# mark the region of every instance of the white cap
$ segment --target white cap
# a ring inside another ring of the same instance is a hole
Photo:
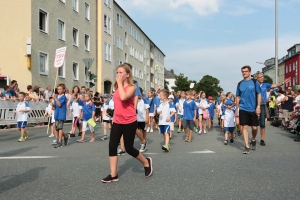
[[[169,95],[168,99],[172,98],[173,100],[174,98],[174,96],[173,95]]]

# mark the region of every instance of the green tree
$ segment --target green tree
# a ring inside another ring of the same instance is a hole
[[[267,75],[264,75],[264,81],[262,82],[266,83],[273,84],[273,80]]]
[[[217,78],[214,77],[209,75],[206,75],[196,84],[194,89],[199,92],[200,91],[205,91],[207,97],[208,96],[217,97],[219,92],[223,91],[223,89],[219,86],[220,82]]]
[[[175,92],[180,91],[186,91],[190,90],[189,85],[190,87],[190,82],[186,76],[183,75],[185,74],[179,73],[181,74],[177,76],[176,74],[175,79],[175,85],[177,85],[172,87],[172,88]]]

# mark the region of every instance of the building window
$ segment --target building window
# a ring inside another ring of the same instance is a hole
[[[78,80],[79,78],[78,74],[79,70],[78,63],[73,62],[73,80]]]
[[[79,6],[78,7],[79,0],[72,0],[72,7],[74,11],[78,12],[79,8],[78,10]]]
[[[105,42],[104,45],[104,50],[105,54],[104,55],[104,59],[107,61],[111,61],[111,45]]]
[[[293,71],[291,70],[292,68],[290,63],[289,68],[289,72]]]
[[[286,73],[288,73],[288,66],[286,66]]]
[[[111,21],[110,17],[109,17],[106,15],[104,15],[104,31],[110,34],[111,34]]]
[[[111,7],[111,0],[104,0],[104,4],[108,6],[110,9]]]
[[[63,21],[59,20],[58,21],[58,39],[63,40],[65,40],[65,23]]]
[[[88,20],[90,20],[90,5],[89,4],[85,2],[85,18]]]
[[[85,65],[85,82],[89,82],[89,71],[87,67]]]
[[[64,64],[60,67],[58,69],[58,77],[61,78],[65,78],[65,61]]]
[[[121,16],[118,12],[117,14],[117,24],[122,27],[123,23],[123,21],[122,14]]]
[[[293,85],[295,85],[295,82],[296,78],[294,76],[293,81]]]
[[[40,51],[39,56],[39,74],[44,75],[48,75],[48,54],[44,53],[41,53]]]
[[[89,36],[85,34],[85,49],[86,51],[90,51],[90,37]]]
[[[123,50],[123,41],[121,37],[117,36],[117,48],[120,48],[118,49]]]
[[[39,12],[39,30],[43,32],[48,33],[48,13],[40,9]]]
[[[78,35],[79,33],[77,29],[75,28],[73,28],[73,45],[78,47]]]
[[[125,45],[129,45],[128,44],[127,32],[125,32]]]

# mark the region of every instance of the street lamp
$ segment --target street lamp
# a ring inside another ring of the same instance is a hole
[[[278,83],[278,0],[275,0],[275,83]]]

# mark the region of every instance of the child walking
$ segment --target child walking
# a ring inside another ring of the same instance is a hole
[[[18,138],[18,142],[23,142],[29,138],[29,130],[28,132],[27,130],[25,134],[25,130],[27,124],[28,118],[28,113],[30,110],[29,104],[28,103],[24,101],[25,97],[25,93],[24,92],[20,92],[18,95],[19,103],[18,103],[15,111],[13,112],[16,113],[17,123],[18,129],[21,133],[21,135],[19,139]]]
[[[87,121],[92,120],[93,122],[95,115],[95,110],[96,110],[95,106],[91,100],[91,94],[89,93],[85,93],[84,98],[85,98],[85,102],[82,108],[82,116],[81,118],[83,119],[82,126],[82,138],[76,141],[79,143],[81,143],[85,142],[85,137],[86,131],[89,129],[91,132],[92,139],[88,142],[94,142],[95,140],[95,136],[94,127]]]
[[[48,122],[51,123],[47,126],[51,127],[51,133],[49,137],[51,138],[55,136],[55,130],[54,121],[55,123],[54,118],[54,117],[53,113],[54,115],[53,104],[54,102],[52,97],[49,97],[49,102],[48,107],[47,105],[44,115],[43,119],[44,118],[45,120],[45,118],[48,114]],[[56,137],[57,139],[57,136]]]
[[[64,137],[64,143],[65,147],[67,145],[69,140],[69,136],[63,132],[63,127],[65,119],[66,121],[67,107],[67,99],[64,93],[65,93],[65,84],[62,84],[62,83],[57,86],[57,95],[54,95],[54,104],[55,110],[54,115],[56,131],[56,135],[58,136],[58,141],[56,145],[54,145],[54,148],[58,148],[62,147],[62,137]]]
[[[104,135],[101,139],[102,141],[103,139],[103,141],[108,139],[107,134],[107,128],[111,129],[111,118],[108,114],[107,112],[106,112],[109,107],[108,99],[109,95],[108,94],[104,94],[103,96],[103,100],[104,102],[102,110],[103,116],[103,129]]]
[[[159,124],[160,134],[163,134],[165,143],[165,145],[162,145],[162,149],[167,152],[169,152],[170,148],[170,143],[169,145],[170,139],[170,135],[169,137],[170,131],[170,119],[174,114],[175,116],[176,109],[175,111],[175,106],[168,101],[169,92],[166,90],[162,90],[160,93],[160,99],[162,102],[157,109],[157,114],[159,114]]]
[[[225,134],[225,138],[224,145],[227,145],[228,143],[228,137],[229,133],[231,134],[230,139],[230,143],[232,143],[234,142],[233,138],[233,134],[235,126],[235,121],[234,123],[235,115],[235,110],[232,110],[233,104],[232,100],[227,100],[225,104],[226,104],[226,108],[222,115],[224,116],[224,120],[222,122],[222,127],[224,128]]]
[[[195,101],[192,100],[192,94],[189,90],[187,93],[186,91],[186,100],[183,105],[184,112],[183,117],[183,126],[186,135],[185,142],[192,142],[192,138],[196,120],[197,111],[198,109],[196,105]]]
[[[174,106],[175,110],[175,115],[173,115],[170,119],[170,140],[173,139],[172,135],[173,137],[174,127],[175,122],[176,124],[176,119],[177,111],[175,106]],[[173,100],[174,102],[174,97],[173,95],[169,95],[169,96],[168,98],[170,103],[174,105],[174,104]]]
[[[208,129],[211,130],[213,129],[213,125],[214,115],[216,107],[216,106],[213,101],[213,99],[210,95],[208,98],[209,102],[209,109],[208,107],[210,117],[209,120],[208,125]]]
[[[73,118],[72,130],[70,136],[71,137],[75,137],[75,132],[77,127],[79,131],[80,133],[81,131],[80,125],[81,126],[80,122],[80,118],[82,110],[82,106],[78,104],[80,103],[78,102],[79,98],[79,94],[77,93],[72,95],[73,101],[70,108],[70,116],[72,113],[73,117],[72,120]]]
[[[177,133],[183,132],[183,128],[182,124],[183,120],[183,116],[184,112],[183,105],[185,101],[185,92],[181,91],[180,96],[180,98],[176,104],[176,106],[178,114],[178,123],[179,125]]]

